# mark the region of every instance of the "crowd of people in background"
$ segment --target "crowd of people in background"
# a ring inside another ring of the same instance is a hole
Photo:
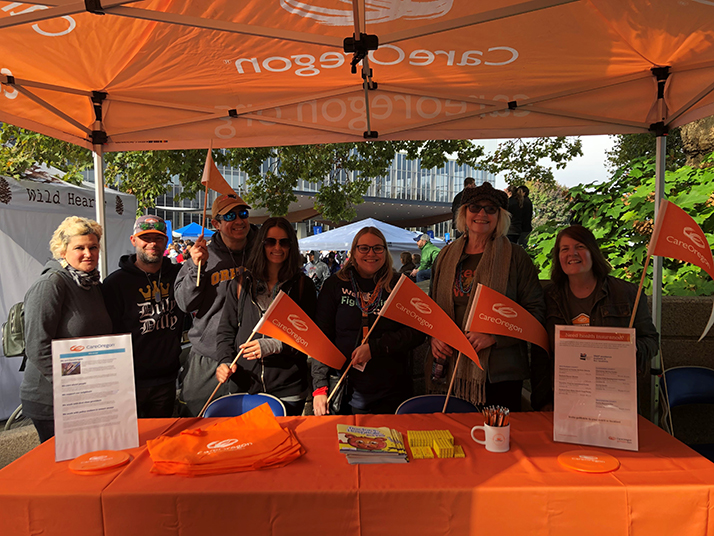
[[[25,316],[27,368],[21,388],[22,411],[31,418],[43,442],[54,435],[51,340],[129,332],[132,337],[137,410],[139,417],[167,417],[178,412],[183,416],[197,416],[217,385],[217,396],[238,392],[269,393],[280,399],[290,415],[390,413],[411,394],[411,352],[425,341],[424,333],[383,318],[365,342],[382,306],[402,273],[427,289],[431,297],[465,332],[483,366],[483,371],[466,359],[454,371],[457,353],[448,341],[433,337],[426,341],[427,392],[444,393],[448,377],[454,376],[454,394],[475,404],[502,405],[516,411],[521,409],[523,381],[531,379],[533,409],[552,410],[553,355],[532,349],[521,339],[467,331],[464,322],[479,282],[507,296],[530,312],[552,334],[556,324],[624,326],[635,302],[636,286],[609,276],[610,267],[589,230],[575,225],[562,230],[554,244],[551,283],[543,290],[535,266],[525,250],[532,212],[527,188],[498,190],[487,183],[477,186],[470,180],[454,201],[454,222],[459,236],[439,251],[427,233],[415,238],[421,254],[395,252],[402,264],[396,267],[384,236],[376,227],[365,227],[356,234],[348,252],[312,252],[303,257],[292,224],[283,218],[269,218],[260,228],[250,222],[250,206],[236,194],[218,196],[211,208],[212,237],[169,243],[166,222],[156,215],[138,217],[129,240],[135,253],[121,257],[118,268],[101,283],[97,268],[102,230],[97,222],[76,216],[65,219],[49,241],[53,258],[25,296]],[[334,370],[279,342],[264,336],[250,337],[253,328],[282,289],[309,315],[352,365],[346,380],[336,392],[341,370]],[[646,362],[658,348],[657,333],[642,300],[636,314],[638,368],[644,372]],[[188,356],[181,358],[184,318],[190,319]],[[242,358],[231,366],[234,356],[242,350]]]

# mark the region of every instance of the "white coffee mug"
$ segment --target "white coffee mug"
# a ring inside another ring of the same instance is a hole
[[[487,451],[494,452],[507,452],[510,447],[510,424],[506,426],[497,427],[486,425],[473,427],[471,431],[472,439],[476,442],[485,446]],[[485,436],[485,441],[477,439],[474,434],[478,430],[484,430]]]

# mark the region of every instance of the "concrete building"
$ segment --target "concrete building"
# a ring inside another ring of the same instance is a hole
[[[408,160],[404,154],[397,154],[387,174],[372,181],[362,204],[356,206],[357,220],[372,217],[402,227],[421,231],[432,230],[436,236],[442,237],[451,232],[451,204],[454,197],[463,187],[463,179],[473,177],[478,185],[488,180],[495,185],[495,177],[481,170],[477,170],[467,165],[458,165],[456,161],[450,160],[440,169],[422,169],[420,160]],[[316,226],[326,230],[335,223],[322,221],[319,214],[314,209],[314,195],[320,187],[318,183],[299,180],[294,192],[298,198],[289,208],[289,219],[297,224],[299,238],[311,235]],[[192,222],[201,223],[204,193],[191,200],[176,201],[182,187],[176,181],[171,191],[156,200],[156,209],[150,211],[173,222],[173,230],[182,227]],[[232,187],[242,196],[246,190],[247,174],[239,169],[219,166],[221,172]],[[251,220],[258,223],[267,217],[266,210],[252,210]],[[216,193],[209,191],[209,210]],[[265,162],[263,170],[268,171],[270,162]]]

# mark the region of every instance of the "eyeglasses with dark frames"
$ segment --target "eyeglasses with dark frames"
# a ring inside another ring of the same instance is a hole
[[[278,239],[271,237],[267,237],[269,238],[264,239],[263,243],[265,247],[275,247],[276,244],[279,244],[283,248],[290,248],[291,244],[290,239],[286,238],[282,238]]]
[[[386,251],[386,247],[382,245],[376,245],[372,246],[366,245],[357,245],[355,250],[362,254],[367,254],[371,249],[376,255],[382,254]]]
[[[142,231],[146,231],[155,230],[164,233],[166,232],[166,227],[165,222],[161,221],[145,221],[138,225]]]
[[[482,210],[487,214],[492,215],[497,213],[499,209],[495,206],[491,205],[484,205],[472,204],[468,206],[469,213],[470,212],[473,214],[478,214]]]

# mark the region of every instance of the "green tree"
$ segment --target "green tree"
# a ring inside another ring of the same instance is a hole
[[[548,160],[558,169],[564,169],[571,160],[578,156],[582,156],[582,141],[578,138],[554,137],[550,138],[542,137],[530,140],[518,139],[513,139],[500,143],[495,151],[486,158],[479,166],[496,175],[503,173],[506,181],[509,185],[519,186],[529,181],[539,182],[545,185],[555,185],[552,166],[545,164]]]
[[[273,215],[286,215],[290,203],[296,199],[294,190],[299,178],[317,184],[315,205],[325,219],[332,221],[351,220],[355,213],[354,206],[360,203],[372,180],[385,175],[396,153],[403,151],[409,159],[420,158],[423,170],[442,167],[449,157],[455,157],[458,163],[499,173],[508,169],[507,181],[522,184],[526,177],[537,178],[546,183],[552,182],[552,170],[540,162],[547,157],[560,169],[581,152],[579,140],[571,141],[564,138],[540,138],[532,141],[509,141],[501,144],[494,154],[484,154],[484,148],[466,140],[387,141],[299,146],[232,149],[213,152],[216,163],[238,167],[248,174],[246,198],[255,208],[265,208]],[[155,199],[169,189],[173,177],[177,176],[183,188],[178,199],[192,199],[201,189],[200,179],[205,155],[205,150],[153,151],[107,153],[105,175],[107,184],[116,186],[121,190],[136,195],[140,212],[154,205]],[[91,152],[83,148],[6,124],[0,134],[0,173],[18,177],[37,162],[54,167],[65,173],[63,179],[75,182],[81,181],[81,172],[94,166]]]
[[[629,166],[618,170],[609,181],[599,184],[582,185],[569,189],[572,200],[569,208],[573,213],[573,222],[579,223],[592,230],[603,253],[613,267],[612,275],[639,284],[653,227],[654,207],[655,165],[652,160],[638,159]],[[714,234],[714,171],[711,166],[698,169],[685,166],[665,174],[665,194],[668,200],[674,203],[687,212],[711,239]],[[699,267],[672,259],[663,259],[663,293],[667,295],[710,295],[714,293],[714,281]],[[541,269],[541,278],[549,278],[552,250],[558,228],[541,229],[534,246],[535,262]],[[651,267],[645,281],[646,292],[651,292]]]
[[[606,165],[611,172],[615,172],[619,168],[628,166],[631,162],[639,158],[654,159],[656,155],[656,138],[654,133],[615,135],[615,144],[611,150],[606,152]],[[685,165],[686,161],[680,129],[674,127],[667,136],[666,145],[666,169],[672,171],[680,168]]]
[[[569,218],[569,214],[570,196],[567,188],[557,183],[553,184],[549,184],[541,182],[530,181],[526,183],[529,189],[529,197],[533,205],[533,218],[532,225],[534,229],[545,225],[552,224],[558,226],[565,225]]]

